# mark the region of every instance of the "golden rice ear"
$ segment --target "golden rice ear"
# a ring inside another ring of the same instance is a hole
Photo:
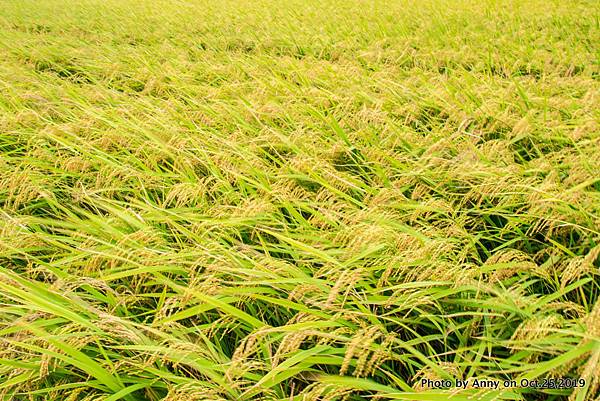
[[[600,301],[597,301],[589,314],[585,317],[584,322],[587,329],[586,334],[590,336],[591,339],[595,338],[600,337]]]
[[[512,334],[511,340],[523,342],[524,344],[540,338],[543,338],[556,330],[561,328],[564,322],[563,318],[559,315],[554,314],[542,317],[536,317],[523,321]]]
[[[33,201],[40,199],[53,199],[54,197],[52,193],[45,189],[45,180],[36,172],[30,169],[14,170],[9,174],[0,174],[0,186],[6,194],[6,200],[3,206],[9,211],[15,211]]]
[[[583,256],[579,256],[571,259],[562,270],[561,281],[560,285],[562,290],[571,282],[575,281],[583,275],[589,273],[591,270],[584,261],[586,260]]]
[[[357,360],[354,370],[354,375],[360,377],[364,372],[367,366],[368,360],[368,355],[372,352],[371,348],[371,344],[383,335],[380,328],[375,326],[372,326],[368,328],[359,330],[354,336],[348,345],[341,365],[339,374],[343,375],[347,373],[351,362],[356,356]]]
[[[483,265],[495,268],[489,276],[489,282],[499,282],[519,272],[535,271],[538,270],[538,266],[529,255],[519,250],[512,249],[508,249],[497,253],[487,259]]]
[[[193,401],[228,401],[218,389],[211,388],[201,384],[191,383],[186,383],[173,386],[170,387],[166,396],[162,401],[178,401],[182,400]]]
[[[303,331],[294,332],[286,334],[282,339],[273,357],[272,361],[273,367],[277,366],[286,354],[292,353],[300,349],[300,347],[304,341],[316,333],[312,331],[308,330],[301,330]]]
[[[206,198],[206,194],[208,191],[208,186],[205,182],[199,181],[201,182],[184,182],[173,185],[168,191],[162,206],[164,207],[173,206],[177,208],[184,207],[196,207],[204,202]]]

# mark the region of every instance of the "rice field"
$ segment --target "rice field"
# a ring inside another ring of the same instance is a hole
[[[404,400],[409,401],[600,400],[600,3],[596,0],[418,0],[216,0],[1,0],[0,5],[0,401],[169,401],[232,400],[307,401]]]

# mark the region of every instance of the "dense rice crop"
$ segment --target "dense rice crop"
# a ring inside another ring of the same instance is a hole
[[[600,2],[593,0],[552,1],[332,0],[181,1],[128,0],[4,0],[0,2],[0,394],[2,400],[392,400],[591,400],[600,398]],[[578,388],[536,389],[521,385],[495,389],[436,389],[421,380],[465,379],[582,379]]]

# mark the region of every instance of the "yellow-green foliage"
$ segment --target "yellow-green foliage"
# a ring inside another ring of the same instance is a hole
[[[180,1],[152,0],[2,0],[0,4],[0,400],[387,400],[593,400],[600,396],[600,173],[600,3],[596,0],[549,1],[335,0]],[[587,385],[577,389],[436,390],[421,385],[420,378],[534,379],[547,377],[584,378]]]

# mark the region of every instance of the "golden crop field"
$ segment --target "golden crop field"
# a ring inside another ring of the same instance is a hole
[[[174,401],[227,400],[309,401],[404,400],[409,401],[600,400],[600,0],[513,0],[236,0],[0,0],[0,401]]]

